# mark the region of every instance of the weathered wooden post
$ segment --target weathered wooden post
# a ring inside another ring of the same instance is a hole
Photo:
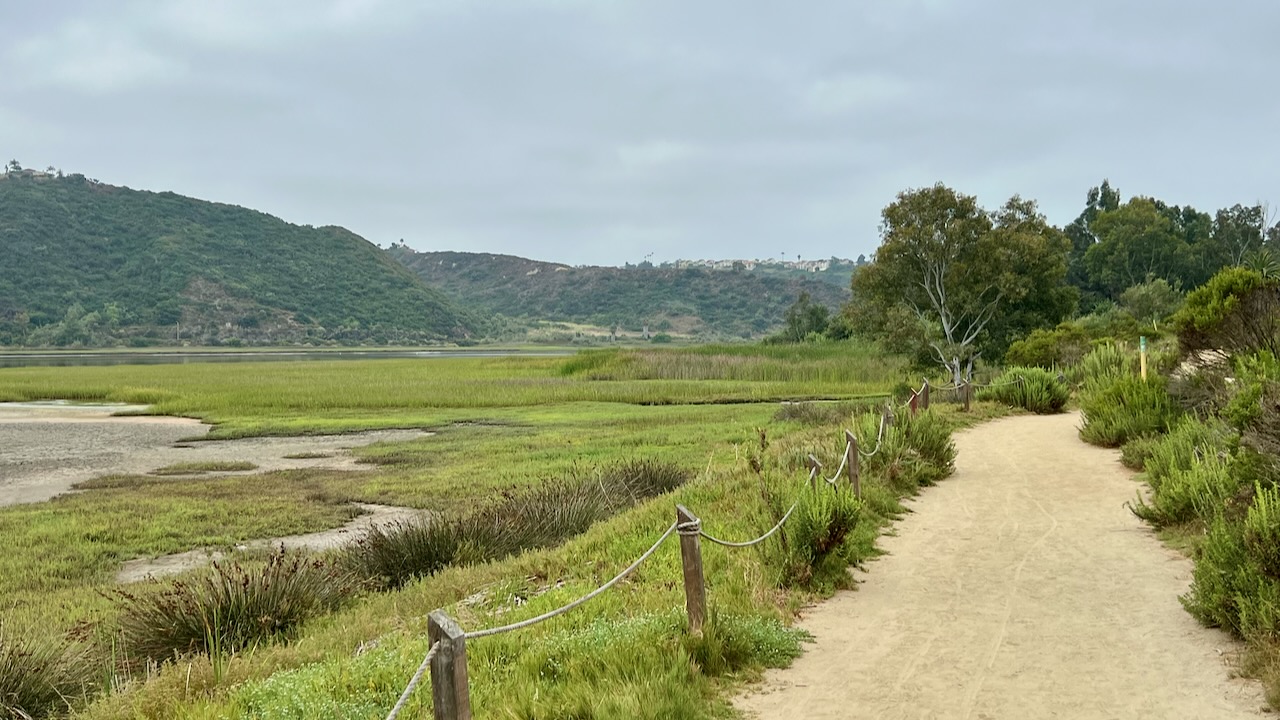
[[[961,389],[963,401],[963,409],[965,412],[969,412],[971,408],[971,402],[973,393],[972,382],[971,380],[965,380]]]
[[[846,429],[845,434],[847,443],[846,452],[846,464],[849,481],[854,491],[856,497],[861,498],[860,475],[860,459],[857,440],[853,433]]]
[[[886,405],[886,406],[882,415],[882,423],[886,429],[892,427],[894,423],[894,413],[891,405]]]
[[[913,390],[909,403],[909,408],[911,416],[913,417],[917,414],[919,401],[919,394]]]
[[[817,478],[820,473],[822,465],[813,454],[808,454],[808,463],[810,471],[810,476],[809,478],[811,487],[816,489],[817,485]]]
[[[928,410],[930,402],[930,385],[928,380],[926,377],[922,388],[921,403],[921,409]]]
[[[683,572],[683,579],[690,634],[701,636],[706,616],[706,596],[704,575],[700,543],[700,519],[682,505],[676,505],[677,521],[680,527],[679,531]]]
[[[431,612],[428,619],[428,636],[431,644],[440,644],[430,664],[434,716],[435,720],[470,720],[472,716],[470,703],[465,634],[456,622],[440,610]]]

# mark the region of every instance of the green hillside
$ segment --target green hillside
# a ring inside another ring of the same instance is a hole
[[[810,276],[759,273],[742,269],[723,270],[643,266],[617,267],[573,267],[504,255],[454,252],[416,252],[403,245],[395,245],[387,252],[419,275],[427,283],[466,305],[517,318],[587,323],[636,331],[646,325],[654,332],[670,330],[713,336],[756,337],[781,325],[786,311],[802,292],[808,292],[815,301],[836,309],[848,300],[849,275],[839,285]]]
[[[370,342],[404,344],[468,336],[476,322],[373,245],[343,228],[299,226],[246,208],[202,201],[169,193],[152,193],[101,184],[78,175],[60,177],[28,172],[0,176],[0,344],[57,345],[253,344]]]

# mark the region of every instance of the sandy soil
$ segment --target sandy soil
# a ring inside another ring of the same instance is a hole
[[[283,546],[288,549],[326,550],[338,547],[357,538],[372,525],[411,520],[422,516],[424,511],[411,508],[360,503],[355,503],[365,513],[339,528],[312,533],[251,541],[236,548],[242,550]],[[116,576],[117,581],[123,583],[135,582],[151,577],[160,577],[177,574],[225,557],[227,553],[208,549],[199,549],[191,551],[153,558],[141,558],[125,562]]]
[[[0,403],[0,506],[44,501],[70,490],[75,483],[109,474],[140,474],[180,462],[223,460],[251,462],[259,467],[254,472],[302,468],[360,469],[348,450],[377,442],[410,440],[430,434],[419,430],[389,430],[338,435],[187,442],[178,441],[205,435],[210,427],[192,419],[143,416],[115,416],[111,413],[141,409],[132,405],[75,405],[57,402],[41,403]],[[333,456],[325,458],[291,459],[284,456],[316,452]]]
[[[1261,692],[1255,682],[1232,678],[1231,661],[1238,648],[1225,634],[1200,627],[1176,600],[1189,586],[1191,561],[1164,546],[1123,505],[1138,489],[1114,452],[1091,447],[1077,439],[1078,415],[1008,418],[957,434],[958,470],[954,477],[924,492],[882,547],[891,554],[871,564],[857,591],[842,593],[807,612],[801,623],[817,640],[789,669],[768,672],[764,684],[735,702],[747,715],[763,718],[876,718],[1037,719],[1041,718],[1208,719],[1252,717],[1263,714]]]

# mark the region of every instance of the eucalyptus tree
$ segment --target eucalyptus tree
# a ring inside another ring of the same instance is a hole
[[[1076,291],[1065,283],[1070,240],[1063,232],[1050,226],[1031,201],[1015,196],[996,212],[985,211],[973,196],[964,195],[940,183],[931,187],[903,191],[882,213],[882,243],[871,262],[854,275],[852,285],[854,298],[848,311],[857,327],[886,341],[887,346],[898,349],[916,348],[918,358],[928,357],[945,367],[957,383],[972,374],[974,362],[986,352],[998,357],[1013,339],[1039,326],[1052,326],[1069,314],[1076,303]]]

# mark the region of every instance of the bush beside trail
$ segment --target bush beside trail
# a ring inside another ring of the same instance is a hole
[[[1191,589],[1182,599],[1187,610],[1207,625],[1221,627],[1249,642],[1246,670],[1261,675],[1272,706],[1280,706],[1280,365],[1274,353],[1280,342],[1274,305],[1276,283],[1253,271],[1237,268],[1224,271],[1188,297],[1185,308],[1175,317],[1182,355],[1153,358],[1154,371],[1145,382],[1135,372],[1136,355],[1111,346],[1097,349],[1082,361],[1080,401],[1086,420],[1080,436],[1095,444],[1121,448],[1125,464],[1141,470],[1149,492],[1132,502],[1132,512],[1156,526],[1172,530],[1191,548],[1195,564]],[[1174,373],[1170,359],[1182,362]]]

